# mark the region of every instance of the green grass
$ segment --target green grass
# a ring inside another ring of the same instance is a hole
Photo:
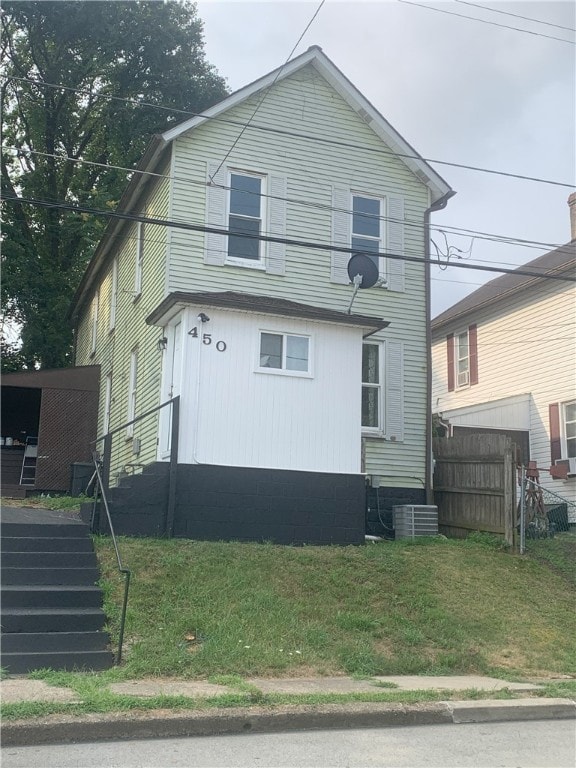
[[[54,495],[46,496],[44,495],[30,496],[24,499],[16,499],[4,498],[0,499],[2,506],[13,507],[34,507],[55,510],[79,511],[81,503],[92,500],[85,496],[73,497],[66,494],[61,495]]]
[[[565,578],[572,587],[576,587],[576,533],[563,533],[551,538],[533,540],[527,539],[526,544],[526,549],[529,556],[547,565]]]
[[[346,674],[360,677],[397,674],[490,674],[511,679],[562,674],[576,675],[576,625],[573,588],[566,570],[531,556],[521,557],[506,552],[495,538],[476,535],[463,542],[441,538],[353,547],[286,547],[264,544],[138,539],[120,539],[122,558],[133,573],[126,628],[123,665],[107,674],[115,679],[163,675],[193,678]],[[97,549],[103,568],[106,605],[113,637],[117,636],[122,582],[117,573],[110,539],[96,538]],[[560,534],[548,542],[560,549],[564,540]]]

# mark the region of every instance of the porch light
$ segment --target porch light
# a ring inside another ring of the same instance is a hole
[[[158,351],[162,352],[166,350],[167,349],[168,341],[167,337],[163,336],[158,339],[157,343],[157,347]]]

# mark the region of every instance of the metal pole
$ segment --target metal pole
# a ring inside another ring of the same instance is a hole
[[[526,506],[526,474],[524,466],[521,467],[521,492],[520,515],[520,554],[525,554],[525,528]]]

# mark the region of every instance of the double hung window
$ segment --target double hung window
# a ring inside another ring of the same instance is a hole
[[[378,198],[352,194],[352,222],[351,245],[355,252],[368,255],[375,263],[381,276],[383,273],[383,264],[384,260],[370,254],[384,251],[382,213],[383,201]]]
[[[262,257],[262,244],[258,237],[262,234],[263,210],[263,200],[262,196],[264,179],[260,176],[235,172],[230,172],[229,177],[230,195],[229,193],[228,244],[227,255],[229,259],[240,259],[255,262],[260,261]]]
[[[297,374],[310,373],[310,339],[306,336],[267,332],[260,332],[259,368],[272,372],[289,372]]]
[[[144,242],[145,224],[142,222],[138,222],[137,227],[136,245],[135,264],[134,295],[135,300],[140,296],[142,289],[142,276],[144,252]]]
[[[565,458],[576,458],[576,401],[574,401],[563,404],[563,426],[565,445],[565,451],[563,451]]]
[[[458,388],[470,384],[470,360],[469,337],[468,330],[455,335],[455,351],[456,379]]]
[[[381,345],[372,343],[364,343],[362,353],[362,404],[361,409],[363,430],[382,430],[382,382],[381,359]]]

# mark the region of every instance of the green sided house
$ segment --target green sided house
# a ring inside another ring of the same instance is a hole
[[[393,504],[424,504],[430,483],[428,326],[429,278],[426,262],[429,216],[455,194],[316,46],[306,53],[226,98],[223,102],[154,138],[130,182],[80,284],[72,310],[76,336],[76,365],[100,365],[99,448],[106,444],[104,472],[110,486],[110,504],[118,532],[139,535],[164,534],[203,539],[262,539],[285,543],[360,543],[366,534],[384,534]],[[354,253],[366,254],[376,266],[374,286],[354,291],[347,264]]]

